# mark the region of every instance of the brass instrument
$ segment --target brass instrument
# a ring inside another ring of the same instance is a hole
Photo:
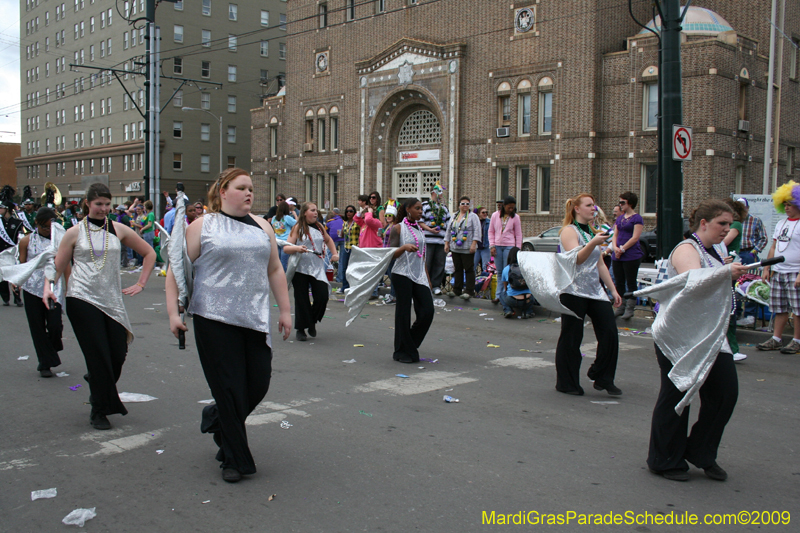
[[[54,183],[50,182],[46,182],[44,186],[44,192],[41,196],[41,205],[45,206],[50,202],[54,207],[60,205],[61,205],[63,199],[62,195],[57,187]],[[52,194],[52,199],[50,199],[50,194]]]

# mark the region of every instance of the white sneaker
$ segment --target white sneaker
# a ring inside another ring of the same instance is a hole
[[[754,325],[755,321],[755,317],[751,316],[748,316],[741,319],[736,322],[737,326],[750,326]]]
[[[735,353],[737,354],[733,354],[733,358],[734,362],[739,362],[743,361],[747,359],[747,355],[742,353]]]
[[[434,289],[434,295],[441,295],[442,293],[441,288],[438,287]]]

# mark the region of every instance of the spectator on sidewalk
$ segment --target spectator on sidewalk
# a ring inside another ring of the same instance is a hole
[[[748,214],[742,223],[742,236],[739,253],[741,259],[743,264],[751,264],[757,262],[759,254],[764,250],[768,243],[768,237],[763,223],[760,218],[756,217],[749,212],[749,201],[745,198],[738,198],[737,201],[745,206]],[[740,326],[745,326],[754,324],[756,315],[758,311],[758,307],[756,303],[747,301],[744,306],[744,317],[736,324]]]
[[[444,245],[445,231],[450,219],[450,214],[446,205],[441,202],[441,196],[444,192],[442,187],[438,181],[430,191],[430,199],[422,203],[423,213],[421,222],[425,231],[426,248],[425,255],[425,261],[434,295],[442,294],[441,286],[444,279],[446,256]]]

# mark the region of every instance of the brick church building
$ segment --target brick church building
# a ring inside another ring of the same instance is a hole
[[[516,197],[526,237],[561,223],[566,198],[587,190],[609,211],[622,191],[636,191],[647,226],[655,225],[657,137],[657,38],[633,22],[625,5],[609,0],[529,0],[516,3],[480,0],[291,0],[288,5],[288,52],[286,88],[252,112],[252,170],[257,189],[257,210],[266,212],[277,191],[317,202],[322,207],[341,207],[355,203],[356,194],[378,190],[384,198],[427,197],[431,186],[440,180],[451,207],[465,194],[476,204],[489,205],[509,194]],[[683,122],[694,129],[693,161],[684,164],[684,203],[688,210],[702,198],[761,192],[762,183],[771,0],[705,0],[688,9],[683,32]],[[800,4],[787,2],[783,34],[788,35],[777,64],[781,77],[777,184],[797,176],[800,166],[795,155],[800,144],[799,85]],[[634,13],[641,22],[656,26],[648,3],[635,2]]]

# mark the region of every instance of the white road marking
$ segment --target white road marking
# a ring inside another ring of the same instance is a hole
[[[505,357],[488,362],[497,366],[514,367],[521,369],[526,370],[555,366],[554,362],[547,361],[539,357]]]
[[[249,416],[245,422],[247,426],[265,425],[264,424],[279,422],[285,419],[288,416],[282,412],[273,412],[269,413]]]
[[[25,468],[29,467],[38,466],[37,464],[33,463],[26,459],[19,459],[17,460],[12,460],[8,461],[0,462],[0,471]]]
[[[157,430],[103,442],[100,442],[101,449],[94,453],[86,454],[87,457],[93,457],[121,453],[127,451],[146,445],[156,438],[160,437],[163,432],[168,430],[168,428]]]
[[[438,371],[431,371],[426,373],[421,373],[413,375],[408,379],[404,379],[392,378],[368,383],[355,387],[354,392],[365,392],[384,391],[390,394],[399,395],[414,395],[472,382],[477,381],[477,378],[466,377],[459,373],[454,373]]]

